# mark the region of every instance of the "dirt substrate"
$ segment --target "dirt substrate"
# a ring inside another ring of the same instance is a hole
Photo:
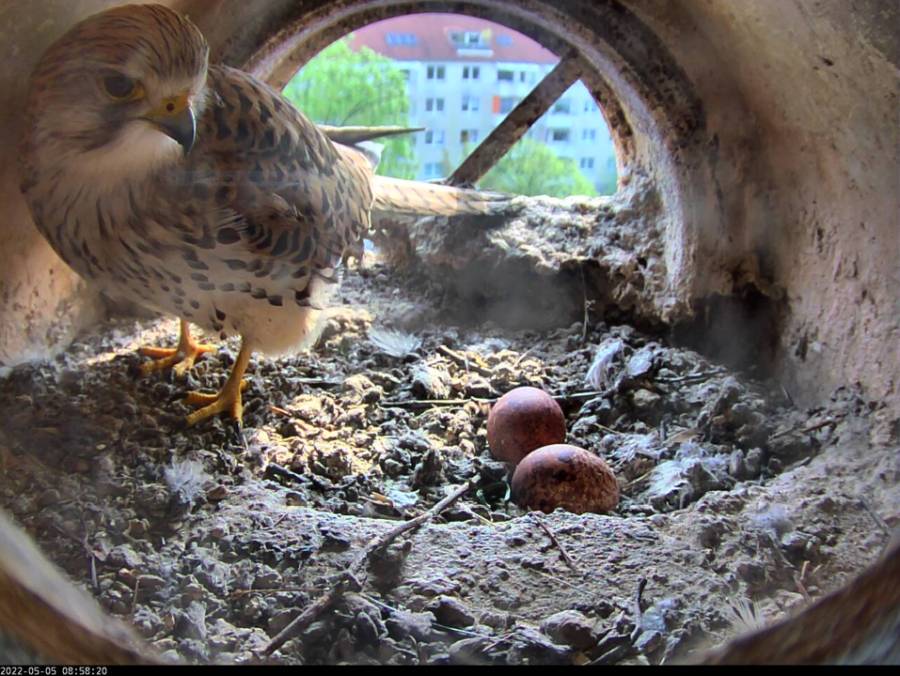
[[[356,574],[361,590],[341,595],[268,658],[278,663],[598,663],[671,661],[732,636],[757,614],[766,622],[835,588],[877,557],[900,513],[898,440],[887,411],[846,389],[816,410],[797,410],[777,384],[755,382],[629,326],[580,325],[544,332],[504,331],[488,323],[466,322],[467,310],[426,283],[373,264],[346,277],[322,340],[313,354],[251,360],[243,435],[221,419],[187,430],[182,396],[190,389],[215,390],[223,383],[238,347],[233,341],[205,358],[184,383],[169,374],[136,378],[137,345],[173,343],[177,326],[173,320],[122,321],[98,327],[54,361],[15,368],[0,384],[0,461],[4,477],[0,502],[72,578],[169,658],[250,662],[298,615],[324,596],[373,541],[471,481],[473,488],[430,523],[397,538]],[[568,441],[602,456],[617,474],[622,497],[614,514],[529,513],[509,502],[506,467],[490,458],[485,432],[489,402],[517,385],[536,385],[557,396],[567,416]]]

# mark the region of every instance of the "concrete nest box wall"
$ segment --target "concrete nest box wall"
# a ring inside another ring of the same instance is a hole
[[[869,396],[896,404],[900,338],[900,245],[898,175],[900,43],[892,27],[900,23],[900,7],[877,0],[656,2],[651,0],[574,0],[564,3],[541,0],[382,0],[307,1],[171,0],[165,3],[189,14],[209,38],[213,59],[248,69],[279,87],[319,50],[344,34],[373,21],[406,13],[452,11],[484,16],[530,36],[558,54],[574,50],[587,66],[583,78],[604,109],[617,145],[623,186],[656,190],[661,206],[656,225],[664,252],[666,300],[659,307],[661,321],[678,324],[700,309],[713,315],[707,326],[722,342],[743,341],[754,312],[715,314],[721,297],[777,306],[779,312],[767,314],[775,368],[791,393],[813,401],[841,384],[861,383]],[[4,206],[0,276],[0,367],[50,355],[99,314],[96,299],[51,251],[34,228],[19,192],[15,153],[21,122],[18,112],[30,70],[45,47],[78,19],[118,2],[39,0],[7,4],[0,12],[7,33],[1,47],[8,67],[2,77],[0,135],[7,157],[0,174],[0,198]]]

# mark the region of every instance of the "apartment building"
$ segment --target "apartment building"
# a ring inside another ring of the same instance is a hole
[[[374,23],[355,32],[351,44],[355,50],[365,46],[400,63],[407,79],[410,102],[410,123],[428,128],[426,132],[418,134],[416,152],[420,162],[419,180],[445,177],[448,168],[457,166],[466,152],[477,146],[558,62],[557,57],[533,40],[499,24],[475,17],[436,13],[405,16]],[[594,100],[582,83],[577,82],[529,130],[529,136],[548,145],[560,157],[571,158],[584,174],[599,188],[604,178],[615,174],[614,148],[604,120]]]

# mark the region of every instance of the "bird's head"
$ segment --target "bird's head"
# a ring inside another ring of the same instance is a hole
[[[198,28],[183,16],[161,5],[127,5],[93,15],[73,27],[46,51],[32,74],[27,103],[24,154],[40,164],[51,161],[57,165],[76,160],[84,172],[104,174],[108,179],[138,176],[180,160],[192,147],[196,134],[196,121],[205,104],[209,46]]]

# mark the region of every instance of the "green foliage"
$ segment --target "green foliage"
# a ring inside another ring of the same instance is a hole
[[[318,123],[338,126],[359,125],[392,125],[409,126],[409,102],[404,74],[393,61],[365,47],[358,51],[351,50],[348,37],[335,42],[309,61],[284,89],[284,95],[312,120]],[[411,135],[376,140],[385,147],[376,173],[401,178],[414,178],[418,167]]]
[[[556,197],[579,195],[593,196],[597,194],[592,183],[582,173],[571,159],[557,157],[547,145],[528,138],[523,138],[491,169],[479,183],[480,188],[521,195],[546,195]]]

